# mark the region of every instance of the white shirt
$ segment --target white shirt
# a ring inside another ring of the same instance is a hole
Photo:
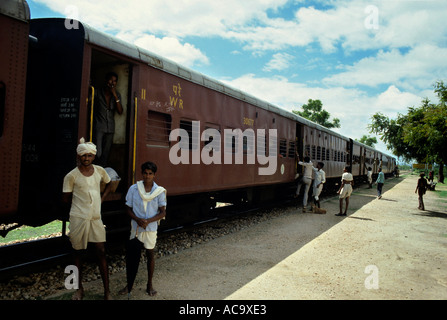
[[[322,169],[318,170],[318,168],[313,168],[314,172],[315,172],[315,176],[314,185],[317,186],[321,183],[325,183],[326,181],[325,177],[325,173]]]
[[[126,205],[131,208],[136,216],[140,218],[147,219],[155,216],[158,212],[158,208],[166,205],[166,195],[164,192],[160,194],[147,204],[146,211],[144,208],[144,203],[142,199],[138,190],[137,184],[135,184],[130,187],[126,196]],[[158,223],[156,220],[155,222],[149,223],[145,231],[157,231]],[[136,221],[132,219],[132,229],[136,230],[138,225]],[[158,186],[154,181],[152,189],[150,193],[154,192]],[[142,230],[140,227],[140,233]]]
[[[309,163],[299,161],[298,163],[303,166],[304,166],[304,172],[303,176],[311,179],[312,178],[312,174],[313,164],[312,162],[307,162]]]
[[[351,173],[347,172],[344,172],[341,179],[342,181],[344,180],[349,181],[347,182],[353,181],[353,177]]]

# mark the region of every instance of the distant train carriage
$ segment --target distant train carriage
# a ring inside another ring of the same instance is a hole
[[[324,169],[327,179],[337,178],[339,180],[348,161],[349,139],[326,128],[305,119],[301,119],[302,124],[301,128],[302,146],[303,150],[300,154],[301,160],[303,160],[304,156],[309,156],[314,165],[321,161],[325,164]]]

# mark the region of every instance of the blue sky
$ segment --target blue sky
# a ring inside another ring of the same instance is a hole
[[[439,80],[447,81],[447,0],[312,1],[300,0],[120,0],[28,0],[32,18],[49,17],[63,17],[76,18],[98,29],[144,48],[287,110],[299,110],[310,99],[319,99],[332,116],[341,119],[341,128],[335,131],[353,138],[360,138],[363,134],[371,135],[367,129],[372,114],[379,112],[394,118],[400,113],[406,113],[408,107],[419,106],[422,99],[426,97],[437,103],[432,84]],[[380,141],[376,148],[389,153],[384,144]]]

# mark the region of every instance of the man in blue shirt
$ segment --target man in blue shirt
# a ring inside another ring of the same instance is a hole
[[[120,294],[130,293],[137,273],[141,255],[141,251],[143,247],[146,249],[148,277],[147,288],[146,292],[153,297],[157,292],[153,289],[152,280],[155,264],[154,248],[156,243],[158,222],[166,217],[166,190],[162,187],[157,185],[154,180],[157,167],[153,162],[146,162],[141,166],[143,179],[130,187],[126,197],[127,213],[131,219],[131,232],[126,251],[126,262],[127,286],[120,291]]]

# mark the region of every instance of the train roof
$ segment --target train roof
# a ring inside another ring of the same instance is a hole
[[[0,14],[1,14],[20,20],[25,22],[29,22],[30,18],[30,12],[29,7],[26,1],[24,0],[1,0],[0,5]]]

